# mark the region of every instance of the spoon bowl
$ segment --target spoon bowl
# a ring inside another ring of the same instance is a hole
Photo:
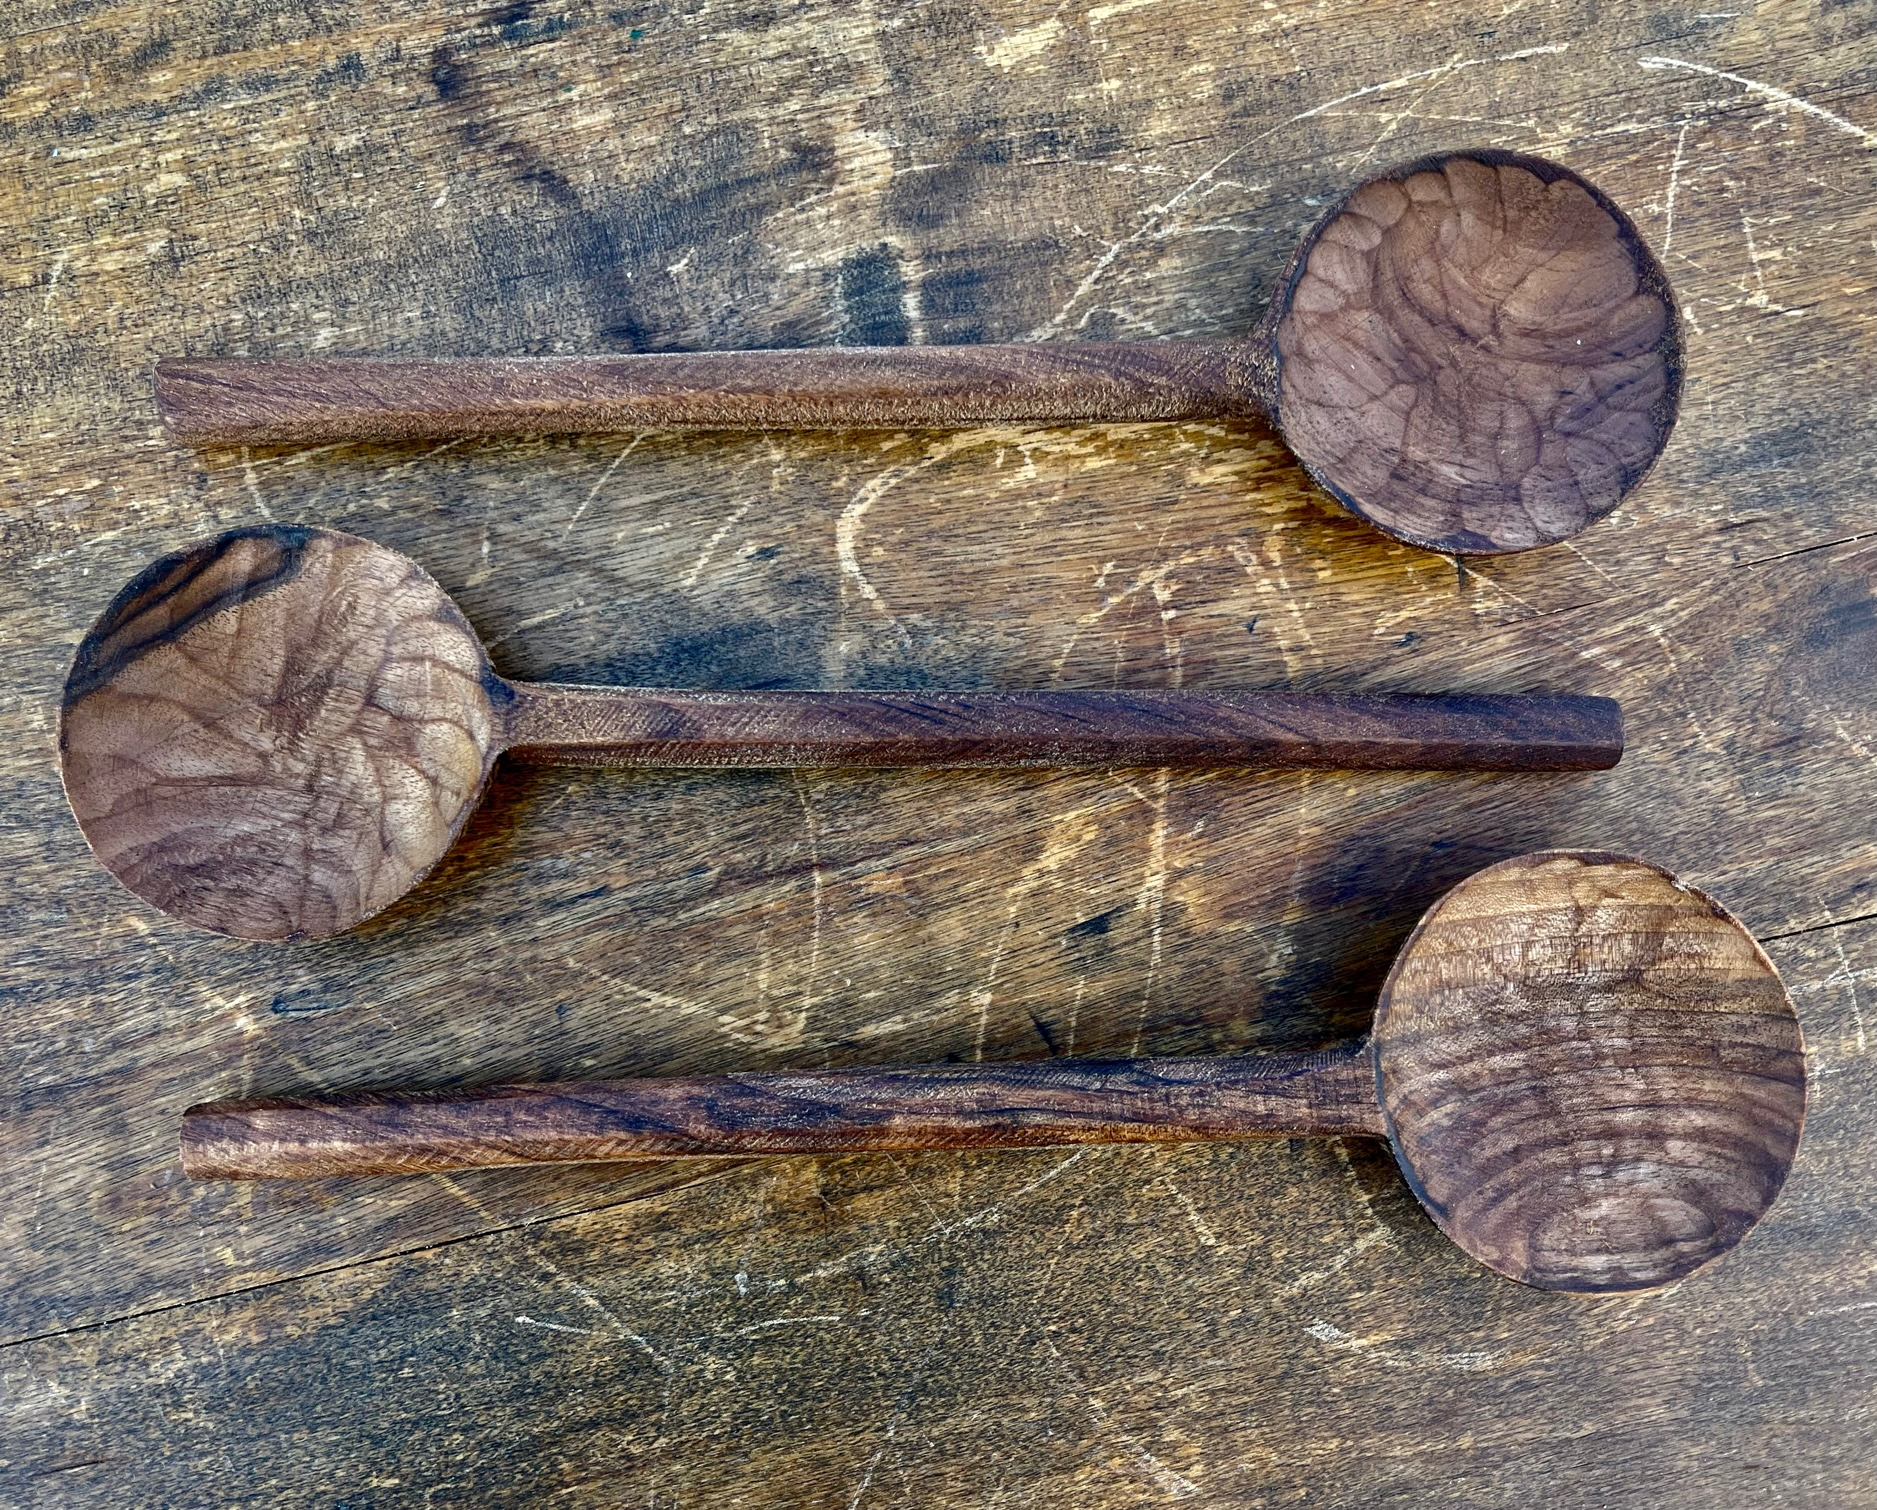
[[[1581,852],[1528,855],[1480,871],[1435,903],[1404,946],[1380,994],[1372,1038],[1382,1122],[1409,1184],[1441,1229],[1475,1259],[1502,1274],[1542,1288],[1599,1291],[1648,1288],[1682,1278],[1734,1246],[1773,1203],[1796,1155],[1806,1106],[1803,1044],[1797,1017],[1776,970],[1748,931],[1715,901],[1645,861],[1610,853]]]
[[[1651,1289],[1683,1279],[1735,1247],[1774,1203],[1799,1149],[1807,1095],[1799,1019],[1774,967],[1743,926],[1713,900],[1645,861],[1602,852],[1544,852],[1502,862],[1465,880],[1434,905],[1404,946],[1382,992],[1370,1042],[1329,1052],[1162,1059],[944,1065],[902,1070],[849,1069],[218,1103],[190,1108],[182,1124],[182,1166],[193,1178],[276,1178],[424,1172],[503,1164],[1317,1135],[1386,1137],[1409,1184],[1444,1234],[1485,1267],[1537,1288],[1591,1294]]]
[[[1268,417],[1321,487],[1357,516],[1406,544],[1459,555],[1526,550],[1568,538],[1618,507],[1663,450],[1680,405],[1683,355],[1677,308],[1663,270],[1628,217],[1596,187],[1565,166],[1523,153],[1471,148],[1420,159],[1378,172],[1334,204],[1303,239],[1252,339],[822,349],[514,359],[166,359],[156,366],[156,398],[171,435],[187,443],[225,445],[451,438],[473,434],[697,428],[840,428]]]
[[[128,584],[81,643],[66,685],[60,735],[61,768],[68,800],[97,858],[131,891],[160,909],[211,930],[254,939],[316,938],[380,912],[421,880],[449,850],[481,795],[501,746],[500,708],[509,700],[473,629],[437,582],[400,554],[339,532],[286,526],[231,532],[157,561]]]
[[[1587,180],[1555,163],[1516,152],[1475,152],[1426,158],[1390,169],[1350,191],[1306,236],[1269,307],[1260,342],[1274,368],[1260,390],[1288,444],[1317,482],[1349,510],[1401,541],[1450,554],[1497,554],[1566,540],[1614,509],[1658,459],[1679,408],[1682,363],[1679,321],[1665,274],[1626,215]]]

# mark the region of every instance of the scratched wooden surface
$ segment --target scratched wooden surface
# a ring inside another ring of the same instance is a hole
[[[0,1502],[24,1505],[1040,1505],[1877,1504],[1877,1016],[1877,638],[1872,449],[1877,267],[1877,49],[1870,3],[1260,4],[520,3],[482,12],[257,0],[15,0],[0,23],[0,359],[7,383],[0,631],[0,892],[7,909],[0,1071]],[[1633,848],[1734,906],[1788,973],[1812,1050],[1813,1117],[1786,1197],[1739,1253],[1662,1295],[1587,1303],[1521,1289],[1472,1267],[1421,1215],[1383,1150],[1360,1142],[877,1157],[241,1188],[183,1182],[174,1151],[180,1109],[206,1096],[549,1077],[1315,1044],[1359,1033],[1390,953],[1441,888],[1488,861],[1544,845]],[[265,518],[339,525],[414,554],[459,598],[509,676],[720,686],[1150,686],[1595,691],[1627,702],[1632,753],[1603,776],[508,772],[436,878],[373,924],[316,946],[249,946],[187,931],[136,903],[91,862],[58,792],[51,721],[71,646],[118,586],[153,556],[215,529]],[[1293,241],[1336,189],[1388,160],[1480,141],[1560,157],[1628,207],[1671,269],[1689,325],[1685,416],[1656,474],[1624,508],[1568,546],[1472,566],[1390,545],[1320,500],[1269,433],[1253,425],[487,441],[441,447],[185,453],[157,431],[148,368],[160,354],[493,353],[1218,334],[1250,329]]]

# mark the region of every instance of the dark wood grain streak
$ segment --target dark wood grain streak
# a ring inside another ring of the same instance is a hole
[[[1621,757],[1621,711],[1609,699],[1151,692],[899,693],[844,691],[705,692],[522,685],[499,678],[464,614],[416,562],[352,534],[270,524],[231,531],[154,562],[117,595],[79,646],[64,692],[60,729],[61,770],[72,810],[99,860],[134,893],[173,915],[215,931],[266,941],[324,936],[371,917],[423,880],[460,835],[505,747],[538,759],[627,766],[816,767],[1260,766],[1551,771],[1606,769]]]
[[[156,402],[172,437],[192,445],[433,440],[480,434],[664,429],[947,427],[992,422],[1155,421],[1272,417],[1316,480],[1345,507],[1398,540],[1451,554],[1499,554],[1559,542],[1612,511],[1660,455],[1679,409],[1682,363],[1679,317],[1665,274],[1628,217],[1601,191],[1565,166],[1527,154],[1479,148],[1421,158],[1377,173],[1337,201],[1302,240],[1256,335],[1245,341],[1056,342],[459,360],[166,358],[155,369]]]
[[[189,1109],[182,1120],[184,1172],[197,1179],[313,1178],[357,1174],[398,1174],[528,1163],[1172,1141],[1260,1136],[1384,1135],[1366,1049],[1339,1052],[1102,1061],[943,1065],[909,1069],[730,1075],[483,1089],[418,1095],[372,1094],[316,1101],[283,1099],[207,1104]]]

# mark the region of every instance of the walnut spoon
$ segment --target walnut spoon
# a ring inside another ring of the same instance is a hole
[[[428,1172],[505,1164],[1318,1135],[1387,1138],[1409,1184],[1443,1232],[1480,1263],[1529,1285],[1587,1293],[1647,1289],[1680,1279],[1733,1247],[1771,1206],[1795,1158],[1805,1113],[1806,1078],[1801,1027],[1774,967],[1745,928],[1717,903],[1652,864],[1607,852],[1543,852],[1477,872],[1436,902],[1403,947],[1381,992],[1369,1041],[1329,1052],[1111,1061],[953,1064],[906,1070],[847,1069],[201,1104],[183,1115],[182,1167],[192,1178],[277,1178]]]
[[[397,900],[433,868],[460,833],[503,749],[534,759],[627,766],[776,767],[1238,765],[1413,769],[1576,770],[1611,767],[1623,749],[1619,706],[1598,697],[1374,696],[1269,692],[713,692],[520,684],[498,677],[471,625],[438,584],[406,556],[351,535],[312,527],[271,525],[230,531],[153,563],[121,592],[80,644],[65,688],[59,740],[64,787],[85,836],[102,863],[136,895],[193,925],[256,940],[320,937],[359,923]]]
[[[1679,405],[1683,356],[1676,307],[1663,271],[1626,215],[1588,181],[1555,162],[1511,152],[1475,148],[1421,159],[1375,175],[1340,199],[1303,239],[1251,340],[1033,343],[502,359],[168,359],[156,366],[156,400],[173,437],[197,445],[451,438],[469,434],[655,428],[822,428],[952,426],[982,422],[1198,420],[1265,415],[1318,483],[1349,510],[1400,541],[1446,553],[1497,554],[1560,542],[1612,511],[1664,448]]]

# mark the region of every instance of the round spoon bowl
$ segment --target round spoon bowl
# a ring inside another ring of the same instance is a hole
[[[1683,357],[1678,316],[1665,274],[1628,217],[1593,185],[1560,164],[1518,153],[1471,149],[1404,163],[1358,185],[1323,217],[1301,245],[1274,296],[1264,327],[1264,397],[1288,443],[1317,482],[1357,516],[1407,544],[1454,554],[1502,554],[1562,541],[1610,512],[1649,470],[1665,446],[1680,403]]]
[[[1683,1278],[1733,1248],[1773,1203],[1797,1153],[1805,1112],[1804,1046],[1797,1016],[1775,969],[1746,929],[1718,904],[1654,865],[1622,855],[1561,851],[1523,856],[1478,872],[1435,903],[1404,947],[1381,992],[1373,1034],[1377,1087],[1386,1129],[1406,1178],[1443,1232],[1478,1261],[1515,1280],[1553,1290],[1598,1293],[1652,1288]]]
[[[265,526],[233,531],[153,563],[121,592],[79,646],[65,690],[60,732],[61,774],[73,811],[99,861],[131,891],[166,912],[211,931],[264,941],[322,936],[368,918],[402,896],[442,859],[480,796],[499,749],[496,703],[506,693],[471,626],[436,582],[402,555],[349,534],[305,527]]]

